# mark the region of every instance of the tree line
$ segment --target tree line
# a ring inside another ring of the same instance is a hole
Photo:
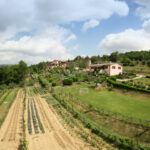
[[[112,53],[109,55],[97,56],[87,57],[89,56],[85,57],[77,56],[74,60],[74,61],[80,63],[78,64],[81,64],[79,65],[84,67],[86,65],[85,62],[89,60],[91,60],[92,64],[94,64],[106,62],[116,62],[120,63],[125,66],[134,66],[138,64],[139,63],[141,63],[143,65],[148,65],[150,68],[150,51],[134,51],[123,53],[118,53],[117,51]]]
[[[68,68],[67,69],[71,71],[76,67],[82,68],[86,68],[88,65],[89,60],[90,60],[92,64],[102,63],[107,62],[116,62],[120,63],[125,66],[134,66],[140,63],[142,65],[146,65],[150,67],[150,51],[134,51],[130,52],[122,53],[114,52],[109,55],[98,56],[86,57],[78,56],[72,60],[68,60],[68,61],[70,65],[66,67]],[[20,61],[18,64],[12,65],[6,65],[0,66],[0,85],[4,85],[2,84],[8,85],[13,83],[16,84],[24,84],[26,76],[31,74],[44,72],[46,69],[46,67],[51,63],[49,62],[41,62],[37,64],[32,65],[28,67],[26,63],[24,61]]]
[[[27,64],[23,61],[20,61],[19,64],[11,65],[6,65],[0,66],[0,85],[18,84],[24,84],[25,80],[25,78],[28,72],[28,68]]]

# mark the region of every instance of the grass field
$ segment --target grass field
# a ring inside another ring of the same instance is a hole
[[[91,104],[93,107],[98,108],[102,108],[106,110],[119,113],[123,115],[130,116],[141,119],[150,120],[150,97],[143,94],[143,95],[140,94],[135,92],[129,93],[130,94],[120,92],[120,91],[115,90],[111,91],[105,90],[98,91],[91,88],[86,84],[80,84],[82,85],[78,85],[70,87],[57,87],[56,90],[64,90],[64,92],[71,93],[75,99],[76,100],[78,100],[83,103],[89,105]],[[88,88],[88,92],[80,92],[85,90],[80,90],[83,88]]]
[[[107,89],[99,90],[93,89],[91,85],[83,83],[67,87],[55,87],[54,91],[54,95],[58,95],[55,98],[60,101],[63,106],[74,114],[74,112],[78,112],[79,115],[86,124],[86,126],[88,121],[93,125],[88,125],[88,127],[92,126],[96,126],[98,128],[107,135],[115,135],[123,137],[128,137],[134,139],[140,143],[145,145],[149,144],[150,132],[149,128],[146,128],[150,125],[146,123],[150,122],[145,120],[146,124],[141,120],[145,119],[146,120],[150,120],[149,114],[150,112],[149,107],[150,109],[150,100],[149,95],[137,93],[135,92],[123,91],[114,89],[113,91],[108,91]],[[69,106],[64,106],[67,104]]]

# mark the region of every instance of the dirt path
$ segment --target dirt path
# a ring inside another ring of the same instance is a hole
[[[135,80],[138,79],[146,77],[143,75],[137,75],[137,77],[130,79],[118,79],[116,80],[122,82],[125,81]]]
[[[0,130],[0,150],[17,150],[19,146],[22,139],[22,134],[23,130],[22,125],[23,107],[23,92],[21,89],[18,93],[17,97],[13,103],[10,109],[9,110],[8,114]]]
[[[38,111],[39,116],[45,132],[44,133],[40,132],[39,128],[38,127],[39,133],[35,134],[35,132],[32,132],[32,134],[29,134],[28,129],[26,134],[27,136],[28,146],[29,150],[89,150],[91,149],[87,146],[85,146],[85,143],[80,140],[76,138],[71,136],[68,132],[61,124],[55,114],[49,107],[45,100],[40,97],[41,96],[37,96],[31,101],[34,101]],[[26,120],[28,120],[28,112],[26,109]],[[34,129],[31,130],[34,131]],[[33,129],[33,124],[32,127]]]

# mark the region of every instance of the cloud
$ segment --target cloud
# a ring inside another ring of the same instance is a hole
[[[33,0],[27,0],[23,1],[15,0],[7,1],[9,0],[1,0],[0,3],[0,31],[3,31],[10,27],[14,27],[21,28],[26,27],[30,25],[31,25],[32,19],[34,13],[33,12]]]
[[[139,30],[129,29],[126,30],[120,33],[114,34],[110,34],[105,37],[100,43],[98,47],[99,49],[109,53],[116,51],[123,52],[138,50],[150,50],[150,41],[149,43],[150,35],[150,21],[145,21],[143,24],[143,28]]]
[[[118,14],[120,16],[125,16],[128,14],[129,10],[128,6],[124,1],[114,0],[105,0],[105,4],[103,0],[78,0],[74,1],[66,0],[57,0],[53,1],[45,0],[37,0],[35,4],[36,4],[36,16],[37,20],[47,23],[59,24],[63,24],[71,22],[80,22],[80,21],[84,22],[82,29],[85,33],[86,29],[93,28],[99,25],[100,20],[104,19],[108,19],[110,17],[114,14]]]
[[[92,19],[97,19],[97,20],[109,18],[111,15],[115,13],[121,16],[126,16],[128,13],[129,9],[126,3],[122,1],[114,0],[105,0],[105,4],[103,0],[78,0],[74,1],[68,0],[57,0],[53,1],[47,0],[36,0],[35,5],[36,3],[36,17],[40,20],[47,22],[56,23],[65,23],[75,21],[84,21]]]
[[[66,29],[54,26],[46,29],[44,31],[39,30],[33,35],[23,36],[18,40],[6,40],[0,43],[0,56],[4,56],[3,57],[0,61],[0,63],[11,63],[11,62],[15,63],[21,59],[25,60],[28,63],[36,63],[42,61],[40,60],[57,59],[67,59],[73,57],[69,52],[67,52],[66,48],[64,42],[65,44],[66,39],[68,39],[72,34],[67,30]]]
[[[75,34],[71,34],[65,41],[65,43],[66,43],[72,40],[76,40],[77,38]]]
[[[143,24],[142,26],[145,31],[150,32],[150,20],[146,20]]]
[[[133,1],[139,5],[136,10],[136,14],[142,18],[143,19],[149,19],[150,17],[150,1],[148,0],[135,0]]]
[[[63,59],[72,58],[71,52],[68,52],[67,48],[75,47],[77,44],[76,42],[75,45],[68,46],[70,41],[78,39],[76,35],[61,25],[74,23],[83,21],[84,25],[83,26],[84,30],[97,26],[100,20],[109,18],[114,14],[121,16],[127,16],[129,9],[126,2],[117,0],[105,0],[105,4],[103,0],[55,0],[22,0],[24,1],[16,0],[0,0],[0,58],[1,56],[0,63],[15,63],[22,59],[27,61],[27,63],[36,63],[42,60],[46,59],[56,59],[54,58]]]
[[[89,28],[93,28],[99,25],[99,21],[98,21],[94,19],[93,19],[89,21],[84,23],[83,27],[82,28],[83,33],[84,32],[88,30]]]

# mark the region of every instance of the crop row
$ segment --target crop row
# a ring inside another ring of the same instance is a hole
[[[31,119],[30,104],[29,103],[30,102],[28,98],[28,130],[29,134],[33,133],[32,132]]]
[[[38,128],[38,126],[35,113],[34,110],[33,104],[33,100],[31,100],[31,106],[32,118],[34,129],[34,130],[36,134],[39,133]]]
[[[39,127],[42,133],[44,133],[45,132],[42,124],[40,119],[36,105],[34,99],[33,102],[35,110],[36,116],[38,121]]]
[[[45,92],[44,88],[36,87],[34,87],[34,91],[35,93],[39,93],[40,95],[44,95],[45,93]]]

